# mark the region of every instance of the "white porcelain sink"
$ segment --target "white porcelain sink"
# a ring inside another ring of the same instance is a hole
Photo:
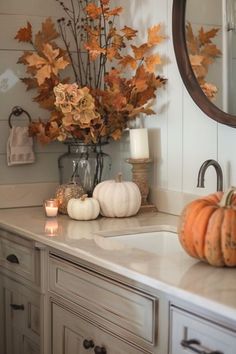
[[[182,249],[176,233],[172,231],[162,230],[157,230],[159,231],[146,232],[127,234],[117,235],[117,234],[110,236],[106,235],[104,241],[106,243],[112,245],[112,244],[117,246],[119,245],[123,248],[130,248],[141,249],[141,250],[157,254],[158,255],[175,253]]]

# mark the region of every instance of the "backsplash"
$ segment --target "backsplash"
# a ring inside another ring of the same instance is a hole
[[[183,86],[178,70],[172,44],[172,0],[165,1],[161,0],[114,0],[115,4],[123,6],[125,10],[121,20],[126,24],[138,28],[141,34],[145,35],[147,27],[159,23],[163,24],[168,39],[158,48],[167,64],[163,66],[163,74],[169,79],[166,88],[158,98],[158,115],[148,118],[146,125],[149,129],[149,137],[151,157],[153,161],[150,173],[151,196],[160,210],[178,213],[185,201],[188,195],[205,194],[216,190],[216,178],[214,170],[208,169],[206,176],[206,188],[201,190],[196,187],[198,171],[203,161],[210,158],[218,160],[223,170],[224,176],[224,188],[236,184],[236,160],[232,152],[236,151],[236,130],[216,123],[201,112],[192,100]],[[25,85],[19,81],[19,77],[24,76],[24,66],[16,63],[23,49],[27,49],[27,45],[18,43],[14,38],[17,30],[29,20],[33,26],[37,30],[45,17],[51,16],[55,19],[60,16],[60,9],[55,0],[20,0],[1,0],[0,7],[0,164],[1,168],[0,179],[1,190],[6,185],[29,184],[33,187],[34,183],[41,185],[51,183],[52,188],[58,181],[57,157],[65,151],[65,146],[60,143],[51,144],[44,146],[36,144],[36,163],[31,165],[7,167],[6,160],[6,142],[9,134],[8,117],[13,106],[19,105],[29,112],[33,120],[48,113],[40,108],[31,100],[32,94],[25,91]],[[113,167],[112,174],[122,171],[126,178],[131,178],[129,165],[125,162],[125,158],[129,157],[129,146],[128,135],[126,132],[121,144],[116,142],[111,144],[107,148],[113,159]],[[46,193],[40,197],[34,203],[31,198],[31,204],[39,204]],[[177,198],[178,207],[170,207]]]

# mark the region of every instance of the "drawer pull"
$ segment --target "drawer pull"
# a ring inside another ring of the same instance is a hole
[[[23,305],[14,304],[10,304],[10,307],[14,310],[24,310],[24,305],[22,304]]]
[[[83,347],[86,349],[94,348],[94,344],[93,340],[91,340],[85,339],[83,342]]]
[[[201,342],[195,339],[192,339],[188,340],[182,340],[181,342],[181,346],[190,350],[194,352],[194,353],[201,354],[225,354],[219,351],[215,351],[207,352],[201,349],[197,349],[199,348],[195,347],[197,345],[197,346],[201,346]]]
[[[7,261],[9,261],[11,263],[19,264],[19,261],[16,255],[12,254],[11,254],[6,257]]]
[[[96,346],[94,349],[95,354],[106,354],[107,352],[105,347]]]

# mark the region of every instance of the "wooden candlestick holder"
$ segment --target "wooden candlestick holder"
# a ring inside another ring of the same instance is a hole
[[[149,186],[148,185],[148,171],[149,165],[152,161],[152,160],[148,158],[142,159],[135,159],[129,158],[125,161],[132,165],[132,181],[138,185],[141,195],[142,198],[140,211],[157,211],[157,208],[153,205],[148,203]]]

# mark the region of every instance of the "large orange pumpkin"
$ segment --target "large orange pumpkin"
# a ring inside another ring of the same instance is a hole
[[[181,215],[178,231],[179,239],[182,246],[189,255],[207,262],[214,266],[225,266],[232,267],[236,266],[236,206],[234,194],[236,190],[235,188],[231,188],[228,192],[224,194],[220,192],[195,200],[187,205],[184,209]]]

